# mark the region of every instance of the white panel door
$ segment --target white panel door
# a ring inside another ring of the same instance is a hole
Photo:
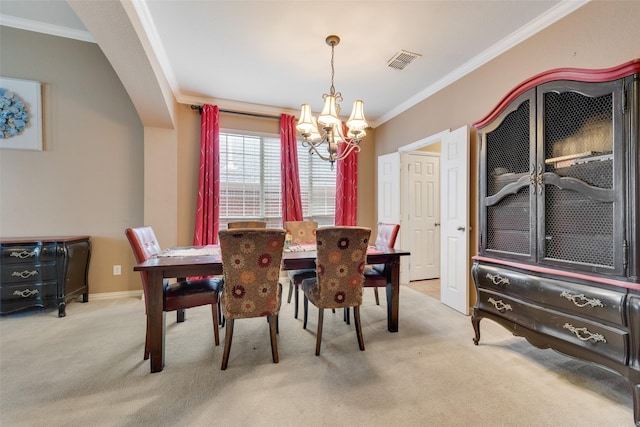
[[[402,236],[403,228],[401,217],[401,207],[402,203],[401,194],[401,159],[399,151],[378,157],[378,222],[401,224],[400,231],[395,246],[397,248],[405,249]],[[408,283],[409,262],[408,257],[401,257],[400,283]]]
[[[378,222],[393,223],[400,223],[400,211],[401,207],[400,190],[400,153],[396,152],[378,157]]]
[[[441,252],[441,302],[466,315],[469,310],[469,285],[468,281],[470,264],[468,259],[469,247],[469,217],[468,213],[469,159],[469,134],[468,127],[464,126],[446,135],[442,140],[441,160],[443,197],[442,201],[441,224],[442,229]]]
[[[439,157],[438,153],[412,152],[402,158],[402,164],[407,166],[403,170],[407,170],[407,187],[402,189],[407,192],[406,217],[403,212],[403,223],[408,231],[409,240],[403,246],[411,251],[409,281],[438,278],[440,274],[440,230],[438,226],[440,215],[440,180]]]

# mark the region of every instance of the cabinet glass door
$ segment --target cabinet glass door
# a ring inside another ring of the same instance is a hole
[[[614,272],[617,267],[616,254],[616,236],[620,236],[622,223],[622,192],[615,189],[622,181],[621,169],[618,164],[622,137],[621,81],[594,84],[564,81],[545,84],[538,87],[538,154],[537,169],[538,251],[539,261],[593,271]]]
[[[512,107],[506,110],[483,130],[482,139],[481,185],[482,203],[481,209],[485,209],[485,215],[481,215],[481,225],[482,235],[481,250],[485,253],[490,253],[495,256],[524,259],[528,259],[534,256],[535,246],[535,229],[532,225],[535,218],[535,199],[531,197],[531,170],[534,166],[535,151],[530,143],[534,139],[535,101],[534,91],[528,91],[511,103]]]

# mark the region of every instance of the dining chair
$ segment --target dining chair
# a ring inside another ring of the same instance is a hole
[[[318,227],[318,223],[314,221],[285,221],[285,231],[291,236],[291,244],[316,243],[316,237],[315,232]],[[304,279],[315,277],[315,269],[303,269],[301,270],[294,270],[288,271],[289,282],[289,287],[287,303],[290,303],[293,291],[295,291],[294,304],[294,318],[298,319],[298,309],[299,305],[298,288]]]
[[[319,227],[316,232],[317,248],[316,277],[303,280],[302,287],[304,294],[304,313],[303,328],[306,329],[308,314],[308,305],[309,301],[319,309],[316,343],[316,355],[320,355],[324,308],[345,308],[353,307],[356,333],[360,350],[364,351],[365,347],[360,320],[360,306],[362,302],[362,295],[367,251],[371,230],[365,227]]]
[[[270,328],[270,336],[273,363],[279,362],[276,338],[278,315],[281,304],[282,286],[279,282],[280,272],[284,249],[285,233],[284,229],[248,229],[219,230],[219,237],[223,268],[224,284],[221,294],[221,304],[226,323],[225,342],[221,370],[227,369],[234,328],[234,320],[243,318],[266,317]]]
[[[229,222],[228,225],[228,229],[249,228],[266,228],[268,222],[264,221],[236,221],[234,222]]]
[[[222,286],[222,280],[218,278],[203,278],[195,280],[180,280],[171,284],[166,278],[163,283],[163,312],[176,311],[178,324],[185,321],[185,309],[211,304],[215,344],[219,346],[218,316],[218,295]],[[137,263],[141,263],[161,252],[161,248],[158,242],[152,227],[147,226],[132,228],[127,228],[125,232],[131,247]],[[145,313],[147,317],[147,322],[144,353],[144,360],[149,359],[149,324],[148,315],[149,283],[147,271],[141,271],[145,306]]]
[[[390,271],[387,264],[377,264],[373,265],[365,265],[364,278],[364,288],[373,288],[376,304],[380,306],[378,288],[381,287],[386,287],[390,280]],[[390,248],[394,247],[399,232],[400,224],[386,223],[378,223],[375,245]],[[349,325],[350,321],[350,317],[349,308],[345,312],[345,320]]]
[[[380,305],[379,300],[378,287],[387,287],[389,273],[386,264],[376,264],[374,265],[367,265],[364,272],[365,278],[364,287],[373,287],[376,304]],[[377,230],[377,235],[375,245],[390,248],[394,248],[398,233],[399,233],[400,224],[384,223],[378,223]]]

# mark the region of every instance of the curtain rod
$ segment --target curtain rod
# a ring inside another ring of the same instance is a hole
[[[273,119],[280,120],[281,116],[276,116],[263,114],[243,112],[230,110],[219,109],[219,112],[231,114],[234,114],[247,116],[261,118]],[[191,109],[193,110],[197,110],[201,115],[202,111],[202,106],[195,105],[191,105]]]

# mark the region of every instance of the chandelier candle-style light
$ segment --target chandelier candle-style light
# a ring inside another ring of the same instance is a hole
[[[341,39],[335,35],[331,35],[326,38],[326,42],[331,48],[331,86],[328,94],[323,94],[324,106],[317,119],[312,116],[310,104],[303,104],[297,126],[298,132],[304,137],[303,146],[309,148],[309,154],[315,153],[323,160],[330,161],[332,170],[335,161],[345,159],[352,151],[360,152],[360,143],[366,134],[365,130],[368,126],[364,114],[363,100],[354,101],[352,112],[347,122],[348,132],[345,138],[342,129],[342,122],[339,117],[340,109],[340,103],[343,99],[341,93],[335,91],[334,82],[334,49]],[[326,144],[327,154],[323,154],[320,150]],[[339,145],[345,145],[344,149],[338,154]]]

